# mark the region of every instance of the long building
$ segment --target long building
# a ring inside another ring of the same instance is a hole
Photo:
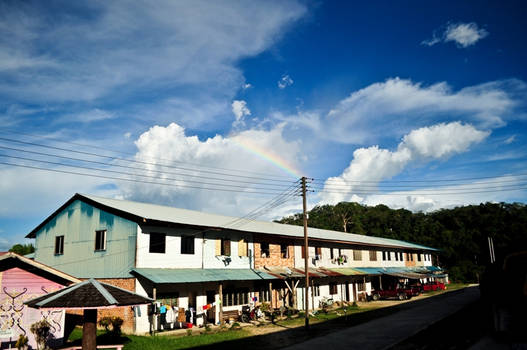
[[[304,309],[307,303],[310,309],[317,308],[322,298],[345,301],[354,301],[364,297],[374,289],[380,289],[395,278],[409,278],[423,279],[439,277],[440,269],[431,264],[437,249],[403,241],[313,228],[309,228],[309,259],[310,293],[308,300],[304,300],[305,259],[302,227],[261,221],[256,221],[150,204],[76,194],[26,236],[35,239],[35,260],[58,269],[80,279],[93,277],[155,299],[164,304],[187,310],[192,308],[201,319],[216,323],[223,317],[251,302],[264,302],[275,308],[285,306]],[[145,333],[153,329],[147,306],[123,312],[124,328],[127,332]]]

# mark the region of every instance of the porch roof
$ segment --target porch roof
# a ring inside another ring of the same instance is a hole
[[[210,269],[188,268],[174,269],[176,268],[133,268],[132,274],[141,276],[157,284],[186,283],[207,282],[230,281],[265,280],[270,280],[277,279],[277,277],[262,271],[250,269]]]

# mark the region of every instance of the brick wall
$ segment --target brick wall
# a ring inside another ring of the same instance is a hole
[[[269,243],[269,256],[262,257],[261,242],[254,242],[254,251],[255,255],[254,260],[255,268],[262,268],[265,266],[273,266],[290,267],[294,267],[294,246],[287,246],[288,252],[288,258],[282,258],[281,253],[281,248],[280,244],[275,244]]]

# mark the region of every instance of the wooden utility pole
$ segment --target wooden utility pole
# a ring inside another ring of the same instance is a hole
[[[304,299],[305,309],[305,327],[307,331],[309,328],[309,287],[308,260],[309,256],[308,243],[307,216],[307,211],[306,206],[307,208],[306,195],[306,177],[302,177],[301,181],[302,183],[303,210],[303,215],[304,237],[304,247],[305,255],[304,253],[305,263],[305,295]]]

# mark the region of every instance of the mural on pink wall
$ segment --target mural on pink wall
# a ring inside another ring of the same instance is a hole
[[[26,301],[48,293],[64,287],[63,285],[59,284],[20,268],[16,267],[0,272],[0,341],[2,349],[8,344],[17,340],[20,334],[22,334],[28,337],[31,348],[36,348],[36,343],[30,328],[32,324],[42,319],[47,319],[50,325],[53,338],[58,339],[62,339],[64,335],[64,312],[61,310],[40,310],[29,308],[23,304]]]

